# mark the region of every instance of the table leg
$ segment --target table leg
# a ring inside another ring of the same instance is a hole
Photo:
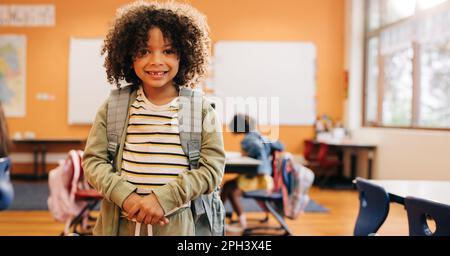
[[[337,156],[340,163],[342,163],[344,162],[344,150],[340,148],[338,148],[337,151]],[[343,164],[340,164],[338,168],[338,172],[339,178],[343,179],[345,177],[344,172],[344,168]]]
[[[372,174],[373,166],[372,168],[373,160],[373,155],[374,155],[373,151],[369,151],[368,154],[368,179],[372,179]]]
[[[33,165],[34,179],[38,179],[39,175],[39,165],[38,161],[39,161],[38,157],[39,153],[39,147],[38,145],[34,145],[33,148],[33,161],[34,159]]]
[[[44,143],[41,148],[41,155],[42,153],[41,157],[43,158],[41,158],[42,170],[41,178],[47,177],[46,176],[46,146]]]
[[[351,155],[351,180],[354,180],[356,178],[357,172],[357,152],[353,152],[352,150]]]

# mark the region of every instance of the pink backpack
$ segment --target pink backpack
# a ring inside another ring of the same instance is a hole
[[[284,152],[274,156],[274,179],[275,187],[281,190],[283,204],[284,216],[291,219],[296,219],[299,214],[303,213],[305,208],[310,201],[309,194],[309,190],[313,183],[315,177],[313,172],[309,169],[300,164],[294,162],[292,154],[288,152]]]
[[[59,166],[49,172],[49,178],[48,178],[50,194],[47,201],[49,209],[55,220],[66,223],[64,234],[67,234],[73,218],[79,214],[87,205],[87,201],[76,200],[76,196],[77,190],[89,188],[89,184],[84,180],[82,167],[81,166],[83,151],[79,150],[71,150],[66,159],[59,162]]]

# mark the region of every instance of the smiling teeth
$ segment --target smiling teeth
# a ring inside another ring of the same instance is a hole
[[[151,75],[160,76],[164,75],[165,72],[147,72]]]

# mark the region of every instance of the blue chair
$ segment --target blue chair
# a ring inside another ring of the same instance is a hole
[[[244,236],[257,235],[270,235],[274,236],[278,234],[268,234],[264,232],[254,232],[260,230],[280,230],[284,232],[277,235],[288,236],[293,235],[285,221],[283,210],[283,197],[281,192],[276,192],[268,193],[265,191],[259,190],[253,191],[245,192],[244,197],[247,198],[251,198],[263,204],[265,211],[274,217],[280,226],[262,226],[258,227],[246,228],[243,233]],[[266,219],[261,220],[261,222],[265,222],[269,221],[267,216]]]
[[[276,164],[282,159],[280,159],[280,152],[274,151],[272,154],[272,161],[273,171],[272,175],[274,180],[274,186],[273,191],[269,192],[262,190],[248,191],[243,193],[243,197],[246,198],[254,199],[266,213],[266,218],[259,221],[262,223],[267,223],[269,219],[269,215],[272,215],[279,224],[279,226],[257,226],[259,227],[246,228],[243,233],[244,236],[257,235],[272,235],[291,236],[292,233],[287,224],[285,220],[283,204],[282,184],[284,176],[282,172],[287,168],[281,168],[281,165]],[[265,231],[271,231],[269,230],[278,231],[283,231],[279,234],[269,234]]]
[[[423,199],[412,197],[405,197],[405,206],[407,211],[409,228],[409,232],[410,236],[450,236],[450,206]],[[435,232],[432,232],[427,223],[427,218],[430,218],[434,220],[436,224]]]
[[[390,202],[388,193],[381,187],[377,185],[373,184],[362,178],[359,177],[354,180],[359,193],[359,200],[360,204],[359,211],[354,230],[354,236],[365,236],[375,234],[382,225],[387,217],[389,210],[389,206]]]
[[[0,210],[4,210],[8,208],[12,203],[14,195],[12,185],[10,181],[10,164],[11,166],[10,159],[7,157],[3,157],[5,158],[0,158]]]
[[[274,235],[288,236],[293,235],[285,220],[287,218],[292,219],[296,219],[306,206],[309,201],[308,191],[314,180],[314,175],[312,171],[306,168],[302,169],[302,174],[296,173],[291,161],[290,155],[284,155],[280,152],[274,152],[272,156],[274,189],[270,192],[263,190],[250,191],[244,192],[243,197],[256,200],[268,216],[260,222],[267,222],[269,214],[272,215],[280,226],[261,226],[244,229],[243,235],[267,235],[276,236]],[[293,195],[300,196],[299,200],[295,202],[297,211],[295,213],[284,207],[289,207],[290,202],[287,200]],[[302,180],[301,184],[297,183],[296,175],[300,175]],[[296,191],[297,185],[301,191],[299,195]],[[276,232],[266,232],[272,230]]]

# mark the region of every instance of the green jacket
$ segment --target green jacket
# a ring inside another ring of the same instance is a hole
[[[121,209],[124,201],[138,187],[126,181],[120,174],[125,137],[128,117],[120,141],[120,145],[115,161],[116,165],[114,169],[108,159],[106,123],[107,125],[107,100],[99,109],[89,135],[83,157],[83,167],[85,175],[89,183],[103,195],[104,199],[101,206],[100,214],[94,229],[94,235],[117,235]],[[154,193],[157,197],[165,213],[190,201],[204,194],[212,193],[221,183],[224,171],[225,155],[222,132],[214,109],[207,100],[203,98],[203,107],[202,112],[203,124],[208,123],[215,124],[216,130],[212,132],[208,129],[202,129],[202,144],[198,169],[189,171],[179,175],[176,179],[163,186],[154,189]],[[136,100],[136,91],[133,91],[130,96],[129,106]]]

